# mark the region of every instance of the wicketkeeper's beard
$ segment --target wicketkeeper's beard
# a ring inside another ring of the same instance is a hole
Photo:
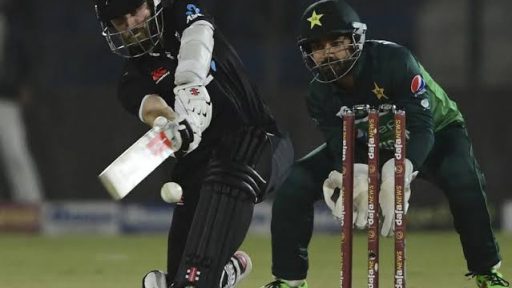
[[[318,79],[327,82],[331,82],[339,79],[346,75],[352,67],[355,61],[354,59],[341,59],[330,57],[324,60],[321,64],[316,67],[318,74]]]

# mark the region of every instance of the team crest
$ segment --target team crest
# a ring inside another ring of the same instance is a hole
[[[379,100],[380,100],[383,98],[389,99],[388,98],[384,93],[384,88],[379,87],[375,81],[374,84],[374,89],[372,91]]]
[[[310,29],[313,29],[316,25],[318,26],[322,26],[322,22],[321,24],[320,19],[325,15],[323,14],[317,14],[314,10],[310,18],[309,18],[306,20],[310,22]]]
[[[422,94],[426,91],[426,84],[424,80],[421,76],[422,75],[415,75],[411,82],[411,91],[415,97],[416,97]]]

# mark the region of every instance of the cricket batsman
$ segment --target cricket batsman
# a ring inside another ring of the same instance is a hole
[[[234,49],[226,40],[198,0],[95,0],[95,7],[102,29],[102,33],[112,51],[126,59],[118,89],[118,98],[125,109],[148,125],[162,127],[171,141],[177,160],[171,179],[183,188],[184,204],[175,208],[169,234],[166,273],[157,270],[151,271],[143,277],[142,288],[193,287],[208,288],[235,287],[251,270],[251,260],[246,253],[237,250],[244,239],[251,221],[255,203],[262,201],[267,193],[272,191],[293,161],[293,151],[288,137],[281,133],[268,109],[249,80],[242,63]],[[170,121],[176,125],[167,125]]]
[[[467,263],[468,276],[473,276],[478,287],[510,287],[508,283],[498,271],[501,261],[498,245],[492,230],[486,203],[485,179],[473,154],[471,142],[466,129],[464,119],[456,105],[433,79],[408,49],[395,43],[365,39],[366,26],[351,7],[342,0],[323,0],[313,4],[306,9],[301,19],[298,44],[307,68],[313,73],[314,78],[309,87],[309,94],[306,100],[309,113],[325,137],[325,143],[294,164],[291,173],[277,192],[272,211],[272,270],[275,280],[264,287],[308,287],[306,280],[308,268],[308,246],[313,232],[313,202],[324,199],[336,217],[341,215],[341,197],[336,201],[331,199],[335,188],[342,188],[342,178],[340,174],[342,154],[342,111],[355,105],[366,104],[377,107],[383,104],[390,104],[406,111],[407,144],[405,193],[406,211],[410,193],[410,184],[416,175],[426,178],[441,188],[446,195]],[[393,114],[382,110],[380,124],[380,151],[382,159],[380,203],[383,219],[381,234],[385,236],[393,235],[394,201]],[[356,164],[354,168],[354,192],[355,226],[362,229],[367,226],[367,141],[368,119],[364,113],[356,114]]]

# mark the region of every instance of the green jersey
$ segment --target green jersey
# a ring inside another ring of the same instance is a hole
[[[313,80],[310,85],[310,92],[306,100],[309,112],[324,135],[329,150],[335,161],[336,167],[340,167],[341,159],[341,146],[342,134],[341,111],[346,107],[350,108],[355,105],[362,104],[367,104],[374,107],[384,104],[391,104],[406,112],[407,145],[407,156],[417,170],[428,156],[434,142],[434,133],[454,122],[464,122],[463,117],[455,104],[425,70],[409,50],[402,46],[390,42],[370,40],[366,41],[362,54],[353,70],[354,80],[354,88],[349,91],[343,90],[334,83],[321,83]],[[381,112],[380,128],[380,147],[383,152],[392,151],[394,142],[393,133],[393,116],[388,112]],[[368,124],[366,115],[356,115],[357,137],[357,150],[366,147],[366,141]]]

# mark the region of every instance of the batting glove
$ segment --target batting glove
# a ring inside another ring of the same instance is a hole
[[[201,140],[201,133],[196,133],[196,127],[189,125],[186,119],[177,114],[177,118],[172,121],[170,121],[166,118],[162,116],[157,117],[153,123],[153,127],[158,127],[162,131],[163,131],[171,143],[171,149],[175,152],[179,152],[182,154],[187,153],[195,149],[199,144]]]

